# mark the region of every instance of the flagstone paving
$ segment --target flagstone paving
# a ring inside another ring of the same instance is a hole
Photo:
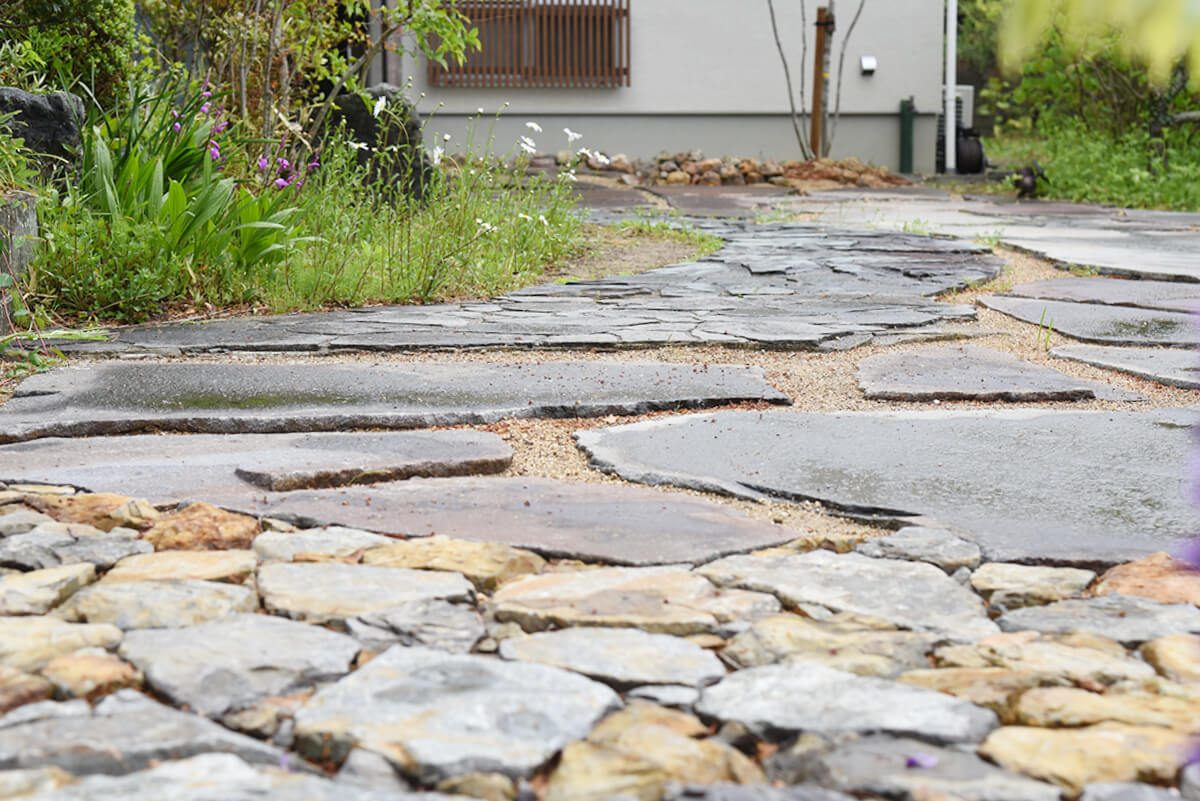
[[[840,513],[907,525],[891,535],[819,551],[804,531],[751,519],[709,499],[625,485],[497,475],[515,455],[500,439],[471,430],[46,438],[0,445],[0,570],[0,795],[45,801],[498,799],[556,801],[847,801],[852,797],[986,801],[1200,797],[1183,748],[1200,730],[1200,580],[1166,552],[1195,530],[1183,480],[1194,412],[1178,408],[1134,412],[1130,397],[974,347],[890,351],[863,361],[862,374],[936,402],[980,385],[1004,402],[1028,402],[1027,391],[1106,396],[1106,412],[997,408],[816,414],[789,410],[696,413],[580,433],[595,461],[634,481],[689,483],[704,491],[792,501],[817,496]],[[815,195],[798,202],[846,219],[832,226],[701,222],[730,243],[707,260],[639,275],[529,289],[488,303],[306,315],[122,331],[119,342],[78,352],[540,346],[721,342],[826,351],[932,338],[973,311],[930,299],[940,291],[994,275],[995,260],[976,244],[844,226],[914,227],[914,213],[967,234],[1004,217],[1014,245],[1117,262],[1145,243],[1136,270],[1191,280],[1198,217],[1045,204],[956,203],[924,191]],[[535,415],[636,414],[749,400],[787,402],[757,371],[739,368],[579,363],[505,365],[493,373],[452,364],[239,366],[232,382],[217,367],[127,362],[29,379],[0,414],[4,432],[20,407],[59,404],[81,376],[107,374],[110,388],[67,410],[98,429],[136,418],[188,430],[179,417],[116,409],[173,403],[165,375],[216,403],[198,422],[219,431],[398,424],[429,426]],[[998,301],[1053,304],[1060,320],[1185,314],[1196,300],[1186,287],[1064,276]],[[666,193],[676,207],[745,216],[766,192]],[[1180,349],[1150,351],[1159,379],[1187,369]],[[456,418],[466,374],[489,398]],[[610,191],[595,204],[621,209],[645,199]],[[1125,346],[1105,355],[1112,363],[1148,358]]]
[[[1200,389],[1200,365],[1193,350],[1157,348],[1135,348],[1088,345],[1067,345],[1054,348],[1049,352],[1053,356],[1135,375],[1161,384],[1191,389]]]

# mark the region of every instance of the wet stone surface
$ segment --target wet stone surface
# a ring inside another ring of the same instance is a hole
[[[988,560],[1106,566],[1168,548],[1194,532],[1195,516],[1185,496],[1181,469],[1192,447],[1189,429],[1194,417],[1184,410],[1088,413],[1015,410],[821,414],[728,412],[697,414],[576,434],[595,466],[636,482],[720,489],[740,497],[812,498],[851,515],[909,522],[922,518],[951,526],[980,546]]]
[[[1067,276],[1014,286],[1005,293],[1017,297],[1134,307],[1192,314],[1200,310],[1200,284],[1191,284],[1172,281],[1138,280],[1116,280],[1100,277]]]
[[[1093,304],[999,296],[987,296],[979,300],[985,306],[1034,325],[1052,324],[1053,330],[1082,341],[1117,346],[1157,346],[1183,348],[1200,345],[1200,337],[1190,315],[1185,313]]]
[[[858,385],[868,399],[922,401],[935,400],[1028,401],[1077,400],[1095,398],[1124,401],[1144,400],[1145,396],[1100,383],[1075,378],[1053,369],[1021,360],[1008,354],[981,347],[965,345],[949,347],[931,347],[899,353],[883,353],[858,362]]]
[[[1188,349],[1137,348],[1088,345],[1067,345],[1054,348],[1049,352],[1052,356],[1127,373],[1166,385],[1190,389],[1200,389],[1200,366],[1194,350]]]
[[[787,397],[764,382],[760,369],[734,366],[697,367],[656,363],[551,363],[536,364],[302,365],[176,364],[106,364],[63,368],[27,379],[0,412],[0,441],[12,442],[40,437],[129,433],[149,428],[196,433],[268,433],[348,429],[362,427],[410,428],[493,421],[510,417],[567,417],[625,414],[753,400],[787,403]],[[249,456],[241,477],[256,484],[282,489],[322,485],[320,481],[291,476],[283,453],[268,454],[259,468]],[[341,437],[284,441],[283,450],[355,450],[354,438]],[[403,478],[404,467],[380,458],[391,452],[387,444],[374,445],[375,457],[360,469],[390,470]],[[354,475],[357,464],[344,464],[351,456],[322,456],[333,463],[327,472]],[[469,444],[450,437],[446,444],[451,460]],[[505,458],[493,447],[491,471]],[[357,459],[373,447],[365,441]],[[309,471],[322,473],[319,460]]]

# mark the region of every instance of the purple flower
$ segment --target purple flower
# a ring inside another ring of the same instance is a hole
[[[172,126],[173,131],[178,132],[182,129],[180,123],[176,122]]]
[[[210,91],[204,91],[201,93],[201,97],[206,98],[208,98],[212,96],[212,92]]]
[[[279,189],[283,189],[289,186],[290,182],[286,179],[281,177],[276,179],[273,183]]]
[[[312,161],[307,164],[307,168],[311,169],[320,167],[320,163],[318,158],[314,156]]]
[[[219,146],[215,141],[210,140],[208,150],[210,156],[213,161],[218,161],[221,157]]]
[[[179,114],[177,110],[172,109],[171,112],[170,112],[173,118],[178,118]]]
[[[277,158],[277,162],[280,169],[286,169],[290,167],[290,163],[287,159],[281,158]]]
[[[269,160],[264,156],[258,159],[257,164],[259,171],[265,171],[269,165]]]
[[[938,758],[933,755],[921,752],[916,752],[906,758],[905,765],[906,768],[918,768],[927,769],[935,767],[938,763]]]
[[[208,113],[211,107],[211,103],[205,102],[200,108],[198,113],[203,115]]]
[[[212,131],[215,134],[219,134],[224,132],[229,126],[229,121],[222,121],[213,126]]]

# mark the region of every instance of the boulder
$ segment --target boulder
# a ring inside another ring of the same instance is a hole
[[[41,167],[44,176],[63,171],[59,167],[73,164],[81,141],[81,125],[84,120],[84,105],[81,98],[71,93],[34,94],[10,87],[0,87],[0,115],[16,113],[9,124],[12,136],[24,139],[25,147],[44,157]]]
[[[367,181],[382,183],[401,196],[422,198],[432,175],[432,169],[422,145],[422,121],[416,109],[405,99],[402,88],[388,83],[381,83],[363,90],[366,97],[353,93],[344,93],[338,96],[330,110],[327,120],[327,131],[344,124],[345,133],[352,141],[368,146],[357,150],[359,164],[368,168]],[[385,105],[378,114],[374,113],[380,99],[384,99]],[[394,145],[396,150],[382,151]]]

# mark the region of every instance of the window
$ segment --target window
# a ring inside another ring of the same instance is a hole
[[[630,0],[460,0],[458,7],[479,30],[482,51],[469,54],[463,65],[451,63],[445,68],[430,62],[430,83],[437,87],[475,88],[502,87],[613,88],[630,85]]]

